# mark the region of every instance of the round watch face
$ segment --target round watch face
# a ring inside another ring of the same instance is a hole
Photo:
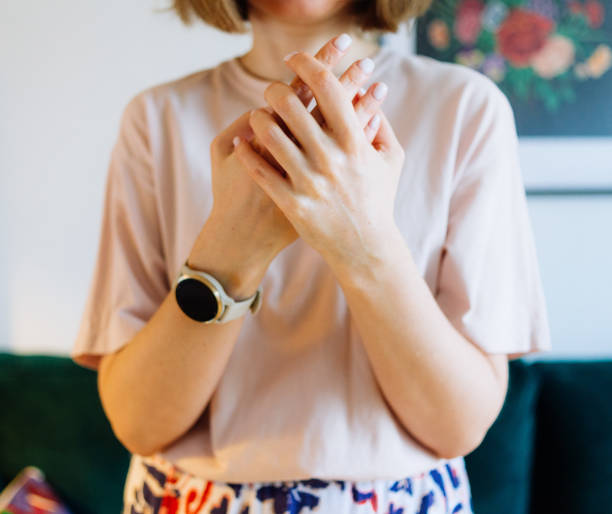
[[[190,317],[195,320],[202,322],[213,320],[217,315],[219,306],[216,298],[212,291],[207,285],[196,279],[187,277],[181,280],[177,283],[175,294],[177,302],[183,311]]]

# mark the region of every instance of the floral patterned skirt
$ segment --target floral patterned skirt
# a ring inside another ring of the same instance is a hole
[[[358,481],[309,479],[305,480],[250,483],[228,483],[206,480],[188,473],[157,455],[145,457],[133,454],[125,485],[123,514],[307,514],[311,512],[326,514],[443,514],[450,513],[473,514],[469,481],[462,456],[443,462],[437,467],[414,476],[391,480]]]

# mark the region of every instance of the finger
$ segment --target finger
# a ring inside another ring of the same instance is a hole
[[[383,112],[381,110],[377,113],[380,117],[380,126],[372,142],[372,146],[377,150],[382,153],[388,158],[392,160],[402,160],[404,157],[404,149],[397,139],[395,134],[387,118]]]
[[[304,52],[298,52],[285,61],[288,66],[294,70],[311,89],[323,116],[326,125],[331,131],[339,145],[349,151],[355,150],[360,143],[359,137],[362,137],[362,129],[359,125],[353,106],[350,100],[339,81],[334,74],[311,56]]]
[[[257,138],[277,161],[284,171],[288,173],[291,180],[294,185],[300,180],[302,170],[308,169],[308,164],[304,155],[296,145],[276,122],[270,113],[261,108],[251,111],[250,124]]]
[[[282,167],[274,157],[267,149],[267,148],[260,143],[257,137],[254,137],[249,141],[252,148],[261,155],[274,167],[281,172],[283,176],[287,176],[287,174]],[[281,118],[274,111],[271,107],[267,106],[262,108],[269,113],[289,138],[296,144],[298,143],[294,136],[290,132]]]
[[[372,59],[366,57],[366,58],[356,61],[348,67],[338,80],[350,98],[353,98],[358,92],[360,87],[367,81],[374,69],[374,63]],[[323,120],[323,116],[321,115],[319,106],[318,105],[312,110],[312,114],[320,125]]]
[[[288,180],[284,178],[263,158],[251,147],[249,143],[237,136],[234,140],[236,156],[249,175],[280,209],[284,212],[292,198],[292,188]]]
[[[291,190],[291,182],[283,177],[282,172],[273,166],[263,157],[257,152],[249,142],[237,135],[232,142],[234,146],[234,152],[239,160],[246,169],[254,173],[258,173],[261,175],[277,175],[282,181],[284,185],[279,187],[285,187],[289,190]]]
[[[361,126],[364,127],[379,109],[386,96],[388,89],[387,85],[382,82],[377,82],[379,83],[372,84],[365,94],[358,100],[354,107],[358,119]]]
[[[296,141],[304,150],[307,155],[316,156],[321,152],[324,134],[319,125],[307,110],[291,87],[281,82],[274,82],[264,90],[264,98],[274,110],[275,114],[279,116],[284,123],[291,135],[295,135]]]
[[[362,88],[359,89],[358,93],[354,96],[352,102],[354,107],[356,105],[361,98],[365,95],[366,91],[366,89],[362,87]]]
[[[249,122],[250,118],[250,111],[247,111],[219,133],[214,139],[211,144],[211,154],[215,157],[225,158],[233,151],[233,145],[232,141],[235,136],[239,136],[248,140],[250,140],[254,135]]]
[[[368,121],[364,128],[364,134],[368,143],[372,143],[375,138],[380,127],[380,121],[381,119],[379,114],[375,113],[373,117]]]
[[[348,34],[344,33],[327,42],[313,57],[326,67],[332,69],[340,60],[344,55],[346,51],[349,47],[352,41],[351,37]],[[308,107],[313,97],[312,92],[299,76],[296,76],[290,85],[302,102],[305,107]]]

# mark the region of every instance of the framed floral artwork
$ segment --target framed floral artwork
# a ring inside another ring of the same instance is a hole
[[[416,52],[438,59],[466,65],[490,77],[508,97],[513,107],[519,136],[612,137],[612,0],[434,0],[429,10],[417,20],[416,41]]]

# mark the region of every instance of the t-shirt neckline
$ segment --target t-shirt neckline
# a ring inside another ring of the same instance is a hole
[[[220,64],[221,71],[226,73],[230,79],[230,84],[239,89],[242,94],[246,95],[257,103],[262,105],[266,102],[263,99],[263,93],[267,87],[273,81],[257,77],[247,72],[242,66],[239,61],[239,55]],[[375,68],[366,84],[370,84],[376,81],[376,77],[380,72],[388,58],[393,52],[392,48],[387,45],[381,45],[375,54],[368,56],[375,62]]]

